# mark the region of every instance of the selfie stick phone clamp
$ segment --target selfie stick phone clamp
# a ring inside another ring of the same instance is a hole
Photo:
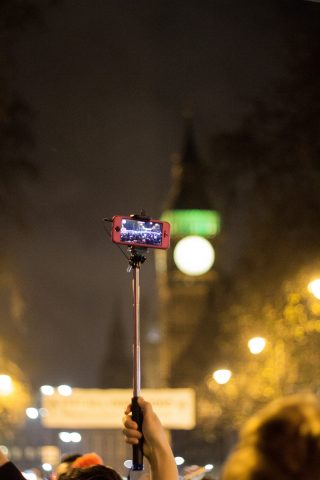
[[[133,335],[133,396],[131,405],[132,413],[132,418],[138,425],[139,431],[142,431],[143,414],[141,408],[138,403],[138,397],[140,396],[141,382],[140,342],[140,266],[146,259],[146,254],[148,253],[148,249],[144,247],[139,247],[131,246],[128,250],[130,254],[128,272],[132,271],[133,307],[133,318],[134,322]],[[132,450],[133,454],[132,463],[132,471],[139,471],[143,470],[143,437],[137,445],[133,445]],[[131,217],[138,220],[145,220],[148,218],[137,215],[132,215]]]

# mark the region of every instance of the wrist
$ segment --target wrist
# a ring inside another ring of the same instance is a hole
[[[163,479],[163,473],[167,471],[168,479],[174,478],[178,478],[178,474],[176,465],[172,450],[169,445],[159,445],[151,449],[149,453],[148,458],[151,468],[153,475],[152,479],[157,479],[160,472]]]

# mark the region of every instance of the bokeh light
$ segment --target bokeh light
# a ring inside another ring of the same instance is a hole
[[[226,369],[219,369],[214,372],[212,376],[213,376],[214,380],[219,384],[225,384],[231,379],[232,373],[230,370]]]
[[[40,387],[40,390],[42,394],[48,396],[52,396],[54,393],[54,387],[53,387],[50,385],[44,385]]]
[[[316,279],[312,281],[308,284],[308,289],[315,297],[316,298],[320,300],[320,279]]]
[[[251,353],[255,355],[261,353],[264,349],[266,345],[266,340],[262,337],[252,337],[248,342],[248,347]]]
[[[80,443],[82,438],[80,433],[76,432],[67,432],[63,431],[59,433],[59,437],[62,442],[67,443]]]
[[[1,374],[0,377],[0,395],[6,396],[11,394],[13,391],[13,382],[10,376],[9,375]]]
[[[26,413],[27,417],[33,420],[38,418],[39,417],[39,413],[38,409],[33,407],[30,407],[26,409]]]
[[[61,385],[57,387],[58,393],[63,396],[68,396],[72,395],[72,388],[68,385]]]

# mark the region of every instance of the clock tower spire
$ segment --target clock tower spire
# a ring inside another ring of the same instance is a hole
[[[191,209],[212,210],[212,203],[207,192],[206,179],[206,170],[197,152],[194,136],[194,130],[192,120],[186,117],[184,139],[182,150],[179,155],[174,156],[172,170],[172,175],[173,183],[171,192],[167,201],[167,209],[172,210],[187,210]]]

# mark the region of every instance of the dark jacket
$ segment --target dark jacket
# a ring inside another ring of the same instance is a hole
[[[17,468],[12,462],[7,462],[7,463],[0,467],[0,480],[25,480],[25,478]]]

